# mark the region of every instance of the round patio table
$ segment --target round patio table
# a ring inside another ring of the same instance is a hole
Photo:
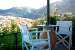
[[[54,27],[57,27],[59,25],[36,25],[39,26],[43,27],[43,30],[52,30],[48,33],[50,33],[50,38],[51,50],[53,50],[55,48],[56,42],[56,33],[54,31]],[[40,34],[40,39],[47,39],[47,32],[43,32],[41,33]],[[43,48],[46,49],[48,48],[48,45],[47,45]]]

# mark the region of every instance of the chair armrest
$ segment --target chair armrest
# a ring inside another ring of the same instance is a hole
[[[31,30],[38,30],[38,28],[31,28],[33,29],[28,29]]]
[[[43,32],[48,32],[52,30],[45,30],[43,31],[34,31],[29,33],[35,33],[38,32],[36,33]]]
[[[38,41],[43,40],[47,40],[49,39],[34,39],[33,41],[35,42],[37,40]]]

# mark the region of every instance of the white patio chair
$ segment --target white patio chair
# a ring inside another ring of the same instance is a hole
[[[20,25],[20,22],[19,25],[19,26],[22,37],[22,50],[24,50],[24,46],[25,46],[27,50],[44,50],[42,49],[47,45],[49,45],[49,50],[51,50],[50,46],[50,42],[49,31],[50,31],[52,30],[40,31],[36,31],[39,29],[36,28],[32,29],[28,29],[28,28],[27,24],[23,25]],[[37,37],[38,33],[40,33],[41,32],[47,32],[48,38],[49,39],[42,39],[38,39],[38,35]],[[28,48],[28,46],[32,46],[31,49]],[[29,32],[31,31],[28,30],[37,30],[35,31]],[[36,39],[32,39],[35,37],[36,37]],[[37,35],[32,35],[32,34],[36,34]],[[46,40],[47,40],[49,41],[47,42]],[[27,45],[28,42],[29,45]]]
[[[57,33],[57,28],[56,26],[56,31],[58,42],[55,44],[59,44],[61,42],[70,50],[70,49],[72,46],[72,21],[57,21],[57,23],[56,23],[59,27],[59,31]],[[66,38],[69,38],[69,41],[66,40]],[[63,37],[64,36],[66,37]]]

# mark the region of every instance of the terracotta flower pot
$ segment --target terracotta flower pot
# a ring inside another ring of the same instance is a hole
[[[53,50],[55,48],[56,42],[56,33],[51,29],[53,28],[47,27],[43,27],[44,30],[50,30],[52,31],[48,33],[50,33],[50,38],[51,50]],[[44,33],[40,33],[40,39],[47,39],[47,32],[42,32]],[[46,49],[48,48],[48,45],[47,45],[43,48]]]

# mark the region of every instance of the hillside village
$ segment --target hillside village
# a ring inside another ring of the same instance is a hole
[[[41,19],[41,17],[36,20],[25,18],[21,17],[9,16],[1,16],[0,14],[0,30],[2,30],[1,24],[2,25],[5,27],[8,26],[10,29],[11,25],[11,20],[14,20],[14,23],[18,25],[19,23],[20,22],[23,26],[23,24],[27,24],[28,26],[28,28],[30,28],[34,26],[34,22],[38,20],[42,20]],[[66,17],[64,16],[65,14],[69,17],[72,18],[72,16],[75,16],[74,14],[70,13],[62,13],[62,15],[61,17],[59,12],[58,15],[56,13],[55,16],[60,16],[55,18],[59,19],[60,17],[60,20],[64,19]],[[44,19],[45,15],[44,17],[42,19]],[[38,24],[37,22],[36,24]]]
[[[2,29],[1,25],[5,26],[3,27],[9,26],[7,27],[11,27],[11,20],[14,20],[14,23],[18,25],[19,21],[21,24],[27,24],[28,25],[28,29],[29,28],[34,24],[30,22],[34,22],[36,20],[31,19],[18,17],[10,16],[1,16],[0,14],[0,30],[2,30],[1,27]]]

